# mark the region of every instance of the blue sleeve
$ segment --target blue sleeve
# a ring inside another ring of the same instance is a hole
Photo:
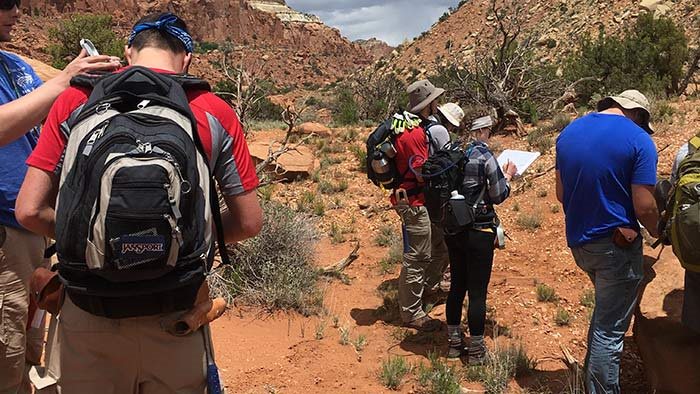
[[[658,156],[655,144],[649,135],[644,134],[639,138],[637,140],[637,145],[635,148],[635,159],[633,173],[631,183],[637,185],[655,185],[657,180],[657,170]]]

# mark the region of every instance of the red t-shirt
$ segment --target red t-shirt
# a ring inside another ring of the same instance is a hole
[[[191,109],[197,121],[197,130],[220,189],[224,195],[235,196],[255,189],[259,183],[238,117],[231,107],[215,95],[206,91],[188,91],[187,94]],[[49,172],[59,173],[63,155],[67,142],[66,137],[61,131],[61,125],[68,120],[71,115],[87,102],[90,93],[88,89],[71,87],[62,93],[53,105],[44,124],[37,146],[27,161],[27,165]],[[162,73],[169,73],[162,70],[153,70]]]
[[[414,172],[409,170],[409,161],[411,166],[416,172],[420,173],[423,164],[428,156],[428,149],[427,138],[424,129],[419,127],[405,131],[397,136],[394,141],[394,146],[397,152],[394,159],[399,173],[403,174],[403,181],[399,187],[407,191],[414,190],[418,187],[423,187],[419,184]],[[409,200],[410,206],[424,206],[424,195],[421,193],[414,196],[409,196]],[[393,205],[397,203],[395,194],[392,194],[390,198]]]

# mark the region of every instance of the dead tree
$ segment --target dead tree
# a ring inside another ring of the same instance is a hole
[[[281,116],[287,127],[284,139],[280,142],[274,141],[270,142],[267,158],[256,166],[256,172],[261,179],[266,177],[266,173],[272,165],[274,166],[273,171],[275,175],[284,175],[279,172],[279,166],[276,164],[278,159],[287,152],[296,150],[307,141],[315,136],[315,134],[309,134],[294,144],[290,143],[297,123],[306,109],[306,107],[302,107],[299,111],[292,106],[288,106],[282,113]]]
[[[453,82],[450,91],[454,98],[465,104],[494,109],[498,118],[495,131],[502,130],[510,119],[505,115],[514,112],[520,115],[530,115],[522,109],[524,103],[536,107],[538,113],[546,113],[550,111],[551,103],[559,98],[563,89],[562,82],[552,74],[552,70],[537,64],[534,57],[535,36],[521,37],[521,27],[520,8],[506,10],[497,6],[496,1],[492,0],[490,12],[494,19],[499,40],[498,47],[490,51],[486,50],[476,54],[473,60],[459,66],[452,67],[447,78]],[[477,45],[477,47],[487,47],[487,45]]]
[[[244,128],[247,132],[250,121],[257,117],[259,109],[259,103],[266,98],[270,91],[269,85],[260,65],[256,64],[249,67],[245,66],[242,59],[235,65],[230,59],[233,52],[226,49],[222,51],[222,60],[220,64],[221,69],[225,78],[225,82],[219,85],[223,90],[215,92],[215,94],[227,101],[236,111],[241,122],[247,127]]]
[[[405,91],[405,84],[393,73],[380,73],[371,71],[359,73],[355,78],[352,85],[352,89],[358,104],[359,114],[362,119],[369,119],[376,120],[385,119],[391,115],[397,108],[399,99]]]

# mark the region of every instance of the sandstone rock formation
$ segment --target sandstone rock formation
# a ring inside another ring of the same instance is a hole
[[[389,55],[396,49],[385,42],[375,38],[370,39],[364,40],[363,39],[355,40],[354,43],[360,46],[366,50],[373,58],[376,61]]]
[[[26,55],[47,61],[47,26],[52,26],[58,18],[74,13],[99,13],[113,15],[115,27],[125,38],[136,16],[159,11],[171,11],[180,15],[187,21],[195,39],[201,41],[233,44],[234,58],[250,68],[260,67],[265,75],[281,86],[321,86],[348,75],[358,68],[372,63],[373,59],[361,46],[351,43],[341,35],[339,31],[322,24],[317,17],[299,13],[286,6],[283,1],[259,0],[178,0],[174,1],[158,0],[123,0],[118,2],[103,0],[24,0],[22,6],[24,15],[15,35],[19,38],[9,48]],[[216,53],[198,55],[196,63],[207,76],[212,75],[212,62],[221,62],[221,55]]]

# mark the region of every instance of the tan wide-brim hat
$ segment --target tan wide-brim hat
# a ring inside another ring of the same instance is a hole
[[[438,109],[440,112],[448,122],[456,127],[460,127],[465,114],[461,107],[455,103],[446,103],[446,104],[439,106]]]
[[[650,119],[651,115],[649,110],[650,106],[648,99],[640,92],[636,90],[627,90],[616,96],[609,96],[604,98],[597,103],[597,111],[600,112],[610,108],[616,103],[625,109],[631,110],[632,109],[641,109],[645,114],[645,118],[640,126],[649,134],[653,134],[654,131],[650,123]]]
[[[415,82],[408,87],[407,91],[409,95],[409,112],[416,114],[423,110],[428,105],[443,94],[445,90],[441,88],[436,88],[429,80],[422,80]]]

